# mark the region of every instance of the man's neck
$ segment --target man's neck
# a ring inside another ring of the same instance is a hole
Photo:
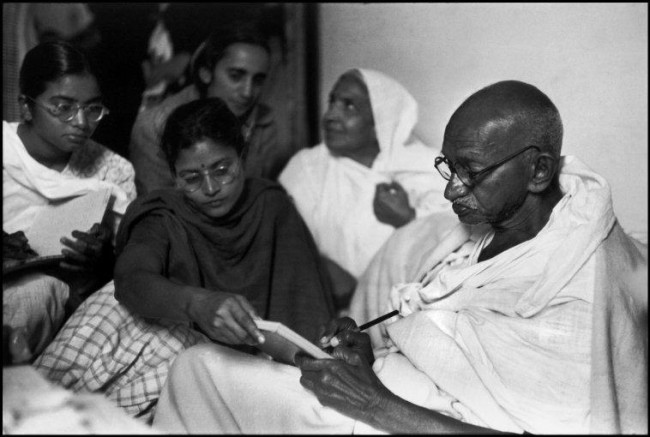
[[[500,223],[491,225],[495,232],[495,234],[489,245],[484,248],[479,256],[479,261],[487,260],[517,245],[534,238],[544,227],[548,222],[554,208],[563,196],[561,191],[558,187],[540,195],[529,195],[523,205],[508,219]]]

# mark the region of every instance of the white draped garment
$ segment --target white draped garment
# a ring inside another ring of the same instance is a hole
[[[391,308],[398,308],[401,315],[381,326],[373,337],[377,359],[372,368],[390,391],[413,403],[469,423],[504,431],[540,433],[642,433],[647,430],[647,248],[630,240],[615,221],[608,183],[575,158],[562,158],[560,182],[564,195],[538,236],[479,263],[477,257],[493,236],[486,226],[447,225],[437,235],[439,220],[419,219],[391,237],[363,276],[350,312],[360,324]],[[187,350],[177,358],[159,403],[154,425],[166,432],[219,433],[377,433],[375,429],[318,403],[315,397],[299,384],[300,370],[207,343]],[[367,284],[386,286],[378,291]]]
[[[358,69],[368,89],[380,152],[370,168],[346,157],[332,155],[324,143],[301,150],[293,156],[279,177],[279,181],[289,193],[310,230],[321,253],[338,264],[356,278],[361,275],[376,252],[395,230],[393,226],[382,223],[374,216],[373,205],[376,184],[397,181],[407,192],[410,204],[416,211],[417,218],[439,211],[452,211],[449,202],[444,199],[443,194],[446,182],[434,169],[434,162],[439,150],[425,145],[414,137],[413,130],[418,120],[418,106],[412,95],[400,84],[393,79],[379,72],[366,69]]]
[[[3,122],[3,230],[10,233],[30,228],[38,212],[49,203],[75,197],[104,188],[110,188],[115,199],[112,206],[113,218],[113,232],[115,236],[121,218],[131,200],[135,198],[134,172],[130,162],[95,142],[91,142],[82,149],[74,152],[67,166],[60,172],[46,167],[30,156],[17,133],[18,123]]]

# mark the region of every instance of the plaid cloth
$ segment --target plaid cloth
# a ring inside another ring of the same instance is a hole
[[[183,350],[197,343],[210,341],[206,336],[192,329],[185,323],[147,319],[132,314],[114,298],[114,285],[112,281],[88,298],[75,312],[65,324],[54,340],[36,360],[34,366],[49,379],[73,391],[102,392],[110,400],[130,414],[146,421],[151,418],[161,390],[166,380],[169,368],[176,356]]]

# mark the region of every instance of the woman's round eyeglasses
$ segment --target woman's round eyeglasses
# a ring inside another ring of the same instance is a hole
[[[53,116],[64,122],[70,122],[76,117],[80,110],[82,111],[89,122],[99,122],[102,118],[110,113],[109,109],[104,106],[104,105],[96,103],[86,105],[82,105],[78,103],[71,103],[63,102],[56,104],[46,104],[39,102],[31,97],[25,96],[29,100],[46,110]]]
[[[238,160],[228,164],[220,164],[215,168],[202,170],[178,177],[180,188],[189,193],[195,192],[202,187],[207,176],[213,183],[224,186],[231,183],[236,179],[239,174],[241,167]]]

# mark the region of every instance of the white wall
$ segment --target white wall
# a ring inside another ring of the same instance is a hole
[[[391,75],[413,93],[420,105],[420,120],[416,132],[428,144],[440,149],[445,125],[456,107],[474,91],[500,80],[513,79],[531,83],[547,94],[559,109],[565,128],[563,153],[577,155],[611,183],[615,211],[626,231],[647,233],[648,211],[648,4],[589,4],[552,3],[547,4],[357,3],[355,4],[320,4],[321,72],[321,104],[323,109],[330,90],[339,74],[352,67],[373,68]]]

